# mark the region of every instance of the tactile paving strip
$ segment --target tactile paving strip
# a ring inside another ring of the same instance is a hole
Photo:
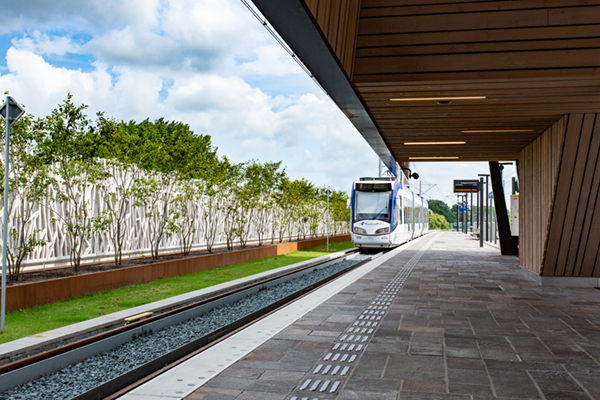
[[[336,341],[325,355],[317,363],[312,372],[307,375],[292,394],[289,400],[332,400],[337,397],[347,378],[351,373],[354,366],[369,342],[379,323],[387,313],[392,303],[421,257],[433,243],[433,238],[406,263],[398,273],[386,286],[369,304],[357,318]]]

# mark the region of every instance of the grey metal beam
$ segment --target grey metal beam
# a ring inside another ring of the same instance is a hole
[[[312,15],[302,0],[252,0],[255,5],[300,60],[304,64],[335,103],[352,123],[388,168],[392,171],[392,154],[369,113],[354,89],[348,77],[322,33]]]

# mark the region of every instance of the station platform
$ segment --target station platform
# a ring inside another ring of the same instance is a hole
[[[171,377],[135,391],[124,397],[130,399],[181,398],[199,400],[305,400],[472,399],[600,399],[600,291],[593,288],[558,288],[539,285],[522,273],[516,257],[501,256],[497,249],[487,246],[480,248],[478,241],[459,233],[434,233],[393,251],[368,264],[368,270],[354,271],[327,286],[315,306],[300,304],[315,293],[296,302],[297,313],[289,306],[275,314],[270,326],[257,326],[244,342],[235,336],[207,358],[175,368]],[[227,346],[237,357],[227,355]],[[188,390],[177,389],[179,383]]]

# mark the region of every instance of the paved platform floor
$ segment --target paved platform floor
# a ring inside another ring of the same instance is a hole
[[[600,399],[600,290],[542,287],[522,275],[516,257],[503,257],[492,247],[479,248],[479,242],[457,233],[444,233],[431,236],[386,262],[284,330],[187,397],[187,399],[219,400],[242,399],[272,400],[287,399],[329,400],[446,399]]]

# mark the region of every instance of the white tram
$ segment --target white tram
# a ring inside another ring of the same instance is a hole
[[[352,242],[357,247],[366,249],[385,248],[394,247],[423,235],[428,231],[428,205],[427,201],[416,195],[409,189],[403,186],[401,182],[388,178],[362,178],[353,184],[351,199],[351,212]]]

